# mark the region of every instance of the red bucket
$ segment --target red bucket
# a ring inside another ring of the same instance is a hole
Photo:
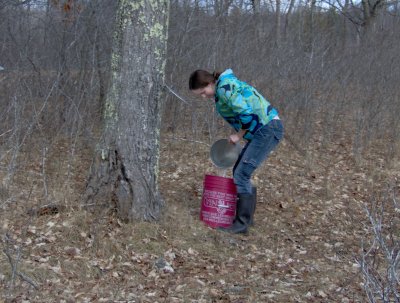
[[[235,218],[237,193],[236,188],[232,178],[209,175],[205,175],[202,202],[200,214],[200,220],[213,228],[220,227],[229,227]]]

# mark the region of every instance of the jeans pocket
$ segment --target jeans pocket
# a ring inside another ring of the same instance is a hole
[[[275,122],[272,129],[273,133],[275,138],[279,141],[283,138],[284,133],[283,126],[280,120],[272,120]]]

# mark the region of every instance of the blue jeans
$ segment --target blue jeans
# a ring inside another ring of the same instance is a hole
[[[271,120],[268,124],[257,130],[252,140],[248,142],[242,150],[237,161],[234,166],[233,171],[233,177],[235,185],[236,185],[238,194],[251,194],[252,190],[251,177],[255,170],[261,165],[264,160],[266,160],[271,152],[278,144],[283,137],[284,132],[282,122],[279,120]]]

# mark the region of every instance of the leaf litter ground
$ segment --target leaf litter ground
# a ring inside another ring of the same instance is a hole
[[[348,143],[342,142],[320,152],[317,140],[313,151],[305,157],[285,140],[253,177],[258,190],[258,200],[254,226],[247,235],[229,235],[210,228],[199,221],[203,177],[207,174],[230,176],[230,171],[217,170],[208,159],[209,145],[173,139],[165,134],[162,145],[160,167],[160,188],[166,203],[164,216],[159,223],[144,222],[127,224],[120,221],[109,208],[86,211],[80,207],[80,195],[83,191],[91,156],[91,150],[82,150],[69,157],[70,150],[67,140],[56,143],[46,165],[47,195],[43,189],[43,167],[41,162],[30,153],[13,182],[2,197],[1,217],[2,253],[0,259],[0,291],[3,302],[259,302],[365,302],[362,277],[356,259],[361,255],[361,241],[369,237],[368,223],[363,207],[375,192],[383,191],[386,183],[390,182],[398,187],[399,169],[385,167],[385,161],[377,154],[370,155],[372,160],[364,159],[362,163],[355,163],[350,155]],[[52,212],[32,214],[31,210],[50,203],[64,206]]]

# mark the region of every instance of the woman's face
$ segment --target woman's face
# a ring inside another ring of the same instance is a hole
[[[213,98],[215,94],[215,85],[214,83],[210,83],[205,87],[193,90],[191,91],[195,94],[204,98]]]

